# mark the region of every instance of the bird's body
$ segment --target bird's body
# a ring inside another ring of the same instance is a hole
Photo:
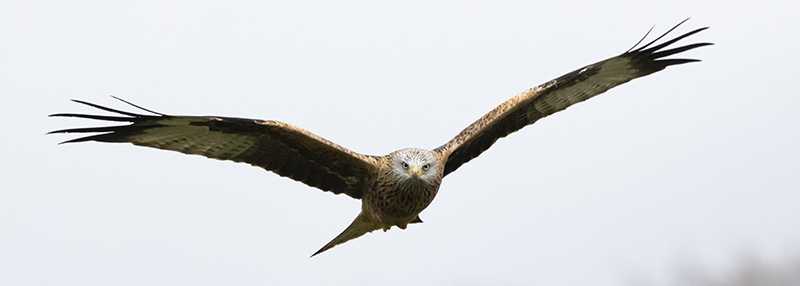
[[[525,91],[503,103],[464,129],[450,141],[434,149],[406,148],[381,156],[372,156],[356,153],[307,131],[284,122],[210,116],[175,116],[158,113],[133,105],[154,115],[137,114],[113,109],[82,101],[77,102],[125,116],[109,116],[78,114],[56,114],[51,115],[133,123],[129,125],[67,129],[50,132],[55,133],[89,132],[97,134],[66,141],[128,142],[137,145],[201,155],[216,159],[247,163],[335,194],[343,193],[362,201],[362,211],[343,232],[318,251],[314,255],[369,232],[381,229],[385,231],[394,226],[404,229],[411,223],[422,223],[419,215],[434,199],[444,177],[483,152],[498,140],[538,120],[628,81],[662,70],[668,66],[697,61],[693,59],[664,59],[662,58],[711,43],[699,43],[661,50],[675,42],[705,29],[699,28],[653,47],[648,47],[666,34],[639,48],[577,70]]]
[[[408,224],[422,222],[418,215],[434,200],[440,186],[443,174],[441,158],[431,151],[419,148],[405,148],[377,158],[379,169],[377,179],[368,183],[363,191],[362,211],[347,229],[317,252],[314,255],[322,252],[336,245],[377,229],[389,230],[393,225],[405,230]]]
[[[382,166],[379,171],[380,175],[364,192],[362,211],[372,219],[381,223],[383,228],[387,229],[391,226],[395,225],[403,229],[411,222],[417,218],[418,214],[428,206],[436,195],[442,179],[442,170],[438,167],[440,159],[436,157],[435,153],[428,150],[417,148],[408,148],[396,151],[385,156],[380,157],[379,161]]]

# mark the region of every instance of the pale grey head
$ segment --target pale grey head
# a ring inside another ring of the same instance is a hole
[[[402,184],[422,184],[431,185],[436,184],[439,180],[437,179],[440,172],[441,167],[434,152],[425,149],[417,148],[405,148],[394,152],[390,154],[392,159],[390,162],[392,170],[398,182]]]

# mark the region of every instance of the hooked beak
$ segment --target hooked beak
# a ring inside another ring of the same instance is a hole
[[[411,177],[415,180],[419,178],[420,176],[419,169],[417,167],[413,167],[411,170]]]

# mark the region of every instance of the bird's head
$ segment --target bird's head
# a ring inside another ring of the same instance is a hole
[[[432,184],[437,181],[437,178],[440,172],[440,167],[437,158],[433,152],[425,149],[417,148],[406,148],[391,153],[391,158],[390,162],[392,170],[401,183],[421,183]]]

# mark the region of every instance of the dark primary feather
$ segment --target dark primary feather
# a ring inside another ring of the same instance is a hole
[[[133,123],[126,125],[67,129],[54,131],[49,133],[100,133],[66,141],[61,143],[90,141],[109,142],[128,142],[137,145],[200,155],[216,159],[248,163],[304,183],[310,186],[338,194],[343,193],[359,200],[362,196],[363,184],[374,171],[374,161],[372,157],[353,152],[307,131],[283,122],[235,118],[202,116],[175,116],[156,113],[132,104],[136,107],[156,115],[149,115],[126,112],[78,100],[73,101],[125,116],[110,116],[63,113],[50,116],[71,117]]]
[[[643,76],[662,70],[668,66],[698,61],[697,59],[662,59],[668,56],[707,45],[712,43],[696,43],[665,50],[661,50],[678,41],[708,28],[707,27],[694,30],[652,47],[649,47],[686,21],[686,19],[661,36],[639,48],[634,47],[620,55],[579,69],[524,92],[505,102],[463,130],[450,141],[434,150],[447,158],[444,175],[451,173],[463,164],[478,156],[498,140],[542,118],[604,92],[613,87]]]

